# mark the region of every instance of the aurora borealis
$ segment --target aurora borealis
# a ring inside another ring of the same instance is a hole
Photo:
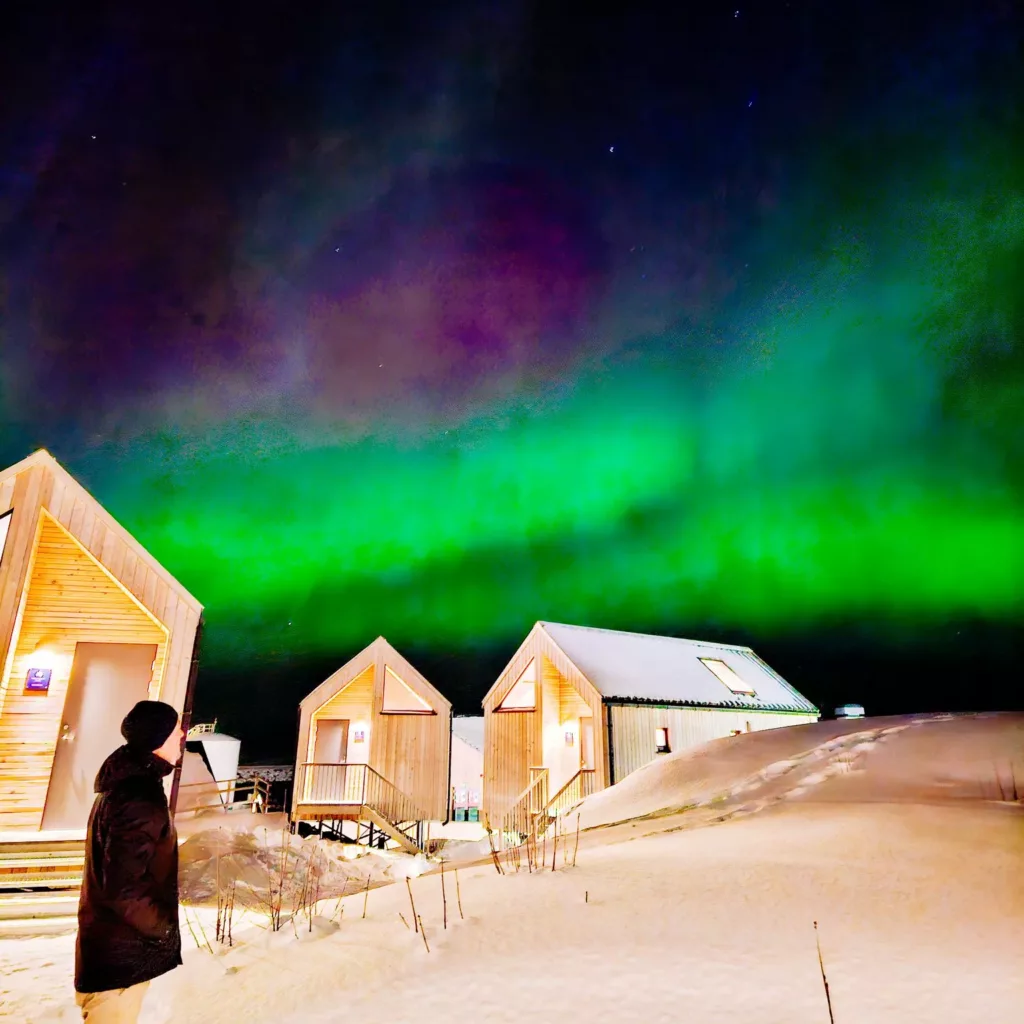
[[[894,709],[928,691],[898,688],[962,628],[998,637],[998,654],[956,651],[998,667],[1024,622],[1024,170],[1018,18],[1010,4],[934,5],[916,21],[869,3],[853,25],[833,25],[823,5],[778,3],[740,12],[713,5],[668,29],[644,5],[589,27],[521,5],[459,5],[390,30],[382,17],[280,30],[268,20],[234,38],[231,23],[210,24],[202,47],[184,32],[160,49],[145,18],[69,28],[49,78],[22,66],[24,108],[10,116],[2,217],[4,317],[0,375],[5,462],[46,446],[208,607],[200,703],[231,722],[232,677],[261,678],[287,718],[322,667],[343,661],[379,634],[419,656],[444,690],[449,670],[467,711],[536,618],[751,642],[762,654],[789,644],[781,671],[814,700],[847,698],[798,655],[839,635],[880,667],[861,692]],[[223,69],[245,66],[245,87]]]

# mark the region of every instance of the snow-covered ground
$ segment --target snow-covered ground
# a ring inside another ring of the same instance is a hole
[[[576,865],[571,867],[575,814],[551,872],[552,843],[547,843],[547,871],[498,875],[492,864],[458,869],[464,920],[460,918],[453,871],[445,871],[448,929],[443,926],[442,880],[436,872],[411,879],[410,887],[431,951],[415,931],[406,882],[321,904],[311,932],[306,920],[270,935],[252,912],[235,925],[236,948],[216,954],[192,948],[182,969],[155,983],[144,1011],[144,1024],[166,1021],[330,1024],[365,1017],[430,1024],[466,1015],[489,1022],[567,1017],[612,1022],[747,1022],[793,1024],[829,1021],[812,924],[816,921],[836,1019],[841,1024],[932,1022],[939,1024],[1016,1024],[1024,1006],[1024,809],[1008,799],[1024,779],[1024,716],[1000,715],[941,719],[880,719],[821,724],[719,740],[698,751],[670,756],[588,801],[580,812],[581,834]],[[75,1019],[70,982],[73,936],[0,941],[0,1017],[32,1023]]]

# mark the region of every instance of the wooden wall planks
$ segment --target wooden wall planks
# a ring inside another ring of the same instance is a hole
[[[296,759],[297,778],[299,765],[310,758],[313,747],[313,723],[322,718],[352,718],[355,712],[367,711],[369,719],[369,754],[367,763],[422,808],[427,820],[446,820],[449,801],[449,755],[451,720],[451,704],[400,654],[381,636],[329,677],[300,703],[300,720]],[[387,667],[436,711],[434,715],[383,713],[385,671]],[[296,793],[293,797],[293,814],[297,811]],[[350,734],[350,761],[353,742]]]
[[[50,455],[39,451],[0,475],[0,513],[13,509],[11,527],[0,568],[0,788],[0,827],[38,829],[75,645],[79,641],[158,643],[158,650],[151,693],[181,709],[185,701],[192,651],[202,606],[119,525]],[[44,698],[26,696],[21,685],[30,657],[44,637],[56,663],[50,691]]]

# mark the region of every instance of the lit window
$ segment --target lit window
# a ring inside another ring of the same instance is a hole
[[[497,711],[532,711],[536,709],[536,679],[535,662],[531,661],[498,707]]]
[[[667,728],[657,728],[655,731],[655,741],[656,753],[666,753],[670,752],[668,732]]]
[[[720,659],[700,658],[701,663],[707,668],[725,685],[729,688],[732,693],[752,696],[756,696],[756,692],[752,686],[746,682],[728,665]]]
[[[435,713],[429,704],[413,691],[405,681],[388,666],[385,666],[385,675],[382,714],[431,714]]]
[[[0,516],[0,561],[2,561],[4,550],[12,519],[13,509]]]

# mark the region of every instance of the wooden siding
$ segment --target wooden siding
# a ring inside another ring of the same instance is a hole
[[[20,684],[27,653],[32,653],[42,637],[54,637],[57,661],[69,663],[76,641],[133,642],[144,634],[160,646],[153,693],[182,711],[185,702],[194,643],[203,607],[47,453],[40,451],[0,474],[0,513],[14,509],[0,570],[0,821],[4,827],[38,828],[41,818],[38,794],[40,777],[49,775],[67,680],[55,672],[47,698],[35,698],[54,712],[28,711]]]
[[[550,732],[587,707],[595,721],[594,740],[595,786],[600,789],[608,785],[608,763],[605,730],[601,727],[603,706],[601,696],[538,623],[529,634],[485,697],[483,703],[485,722],[483,810],[493,827],[530,782],[529,768],[534,767],[551,767],[560,772],[563,766],[546,765],[544,745],[545,719]],[[532,712],[496,711],[532,659],[537,661],[537,709]],[[551,708],[552,701],[559,701],[558,712]]]
[[[332,707],[335,694],[344,703],[347,685],[372,670],[368,678],[372,681],[369,726],[369,765],[421,807],[428,820],[446,820],[449,801],[449,754],[451,723],[451,704],[403,657],[381,637],[341,668],[304,699],[300,705],[300,723],[296,765],[309,758],[311,748],[311,727],[314,715],[326,717],[326,708]],[[383,713],[385,670],[389,666],[410,689],[435,710],[435,714]],[[344,718],[346,714],[332,713],[329,717]],[[293,798],[293,814],[297,811],[295,794]]]
[[[667,727],[671,752],[689,749],[718,738],[731,735],[735,731],[753,731],[811,723],[819,720],[813,715],[777,712],[754,712],[645,705],[612,705],[607,709],[610,716],[613,748],[612,755],[614,782],[619,782],[629,774],[656,759],[655,729]]]
[[[362,722],[367,733],[372,733],[371,722],[373,711],[374,667],[371,663],[313,713],[306,749],[306,761],[313,761],[316,739],[316,723],[323,720],[349,720],[351,724],[348,739],[348,762],[353,763],[368,763],[370,754],[370,743],[368,739],[359,745],[354,742],[354,726]]]
[[[150,696],[159,696],[167,647],[167,630],[142,608],[45,512],[41,518],[27,591],[0,716],[0,750],[4,764],[0,788],[0,828],[40,827],[76,644],[80,642],[157,644],[157,654]],[[53,672],[47,694],[26,694],[20,686],[42,642],[46,644],[46,658]]]

